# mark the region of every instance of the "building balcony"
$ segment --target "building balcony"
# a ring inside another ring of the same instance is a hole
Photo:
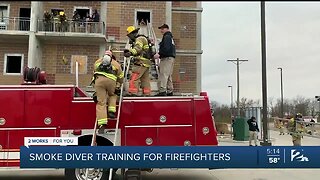
[[[105,34],[105,23],[103,22],[78,22],[70,20],[68,20],[62,23],[59,21],[46,21],[43,19],[39,19],[38,22],[38,30],[36,34],[40,39],[44,39],[47,41],[60,41],[58,42],[67,41],[76,41],[95,42],[99,41],[104,42],[106,41]]]
[[[4,18],[0,18],[0,42],[6,42],[14,40],[20,40],[27,41],[28,39],[29,32],[30,28],[30,18],[14,17],[2,17]]]
[[[29,31],[30,29],[30,18],[16,17],[10,17],[12,18],[7,17],[5,18],[1,18],[0,21],[0,31]]]

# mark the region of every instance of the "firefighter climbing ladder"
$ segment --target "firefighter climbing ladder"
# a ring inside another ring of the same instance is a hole
[[[116,121],[117,121],[116,124],[115,134],[113,146],[116,144],[117,136],[118,136],[119,122],[120,115],[122,102],[123,98],[124,86],[124,84],[127,79],[129,69],[130,65],[130,58],[128,58],[124,57],[123,65],[124,71],[124,81],[121,86],[121,90],[120,93],[118,109]],[[91,146],[95,146],[96,144],[97,126],[97,119],[96,119],[92,136]],[[109,175],[109,180],[113,179],[112,178],[113,170],[111,167]],[[86,169],[86,180],[87,180],[89,171],[89,169]],[[128,48],[129,46],[129,39],[126,44],[125,48]],[[110,51],[110,46],[109,49]]]

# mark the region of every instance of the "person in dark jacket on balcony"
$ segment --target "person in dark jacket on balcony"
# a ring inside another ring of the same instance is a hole
[[[100,16],[97,10],[98,9],[95,9],[93,14],[92,15],[92,21],[95,22],[99,22],[100,20]]]
[[[253,139],[256,147],[258,145],[257,136],[257,132],[259,132],[259,129],[258,124],[255,117],[253,115],[247,122],[249,126],[249,146],[252,146],[252,141]]]
[[[157,28],[160,29],[163,36],[161,43],[159,45],[159,53],[154,56],[155,59],[161,59],[160,64],[160,71],[159,78],[160,84],[159,93],[155,95],[158,96],[172,96],[173,94],[173,88],[172,75],[173,69],[176,53],[176,49],[172,34],[169,29],[169,27],[166,23],[161,26]]]
[[[92,21],[91,26],[91,30],[89,31],[95,33],[100,32],[99,24],[100,20],[100,14],[99,14],[97,9],[95,9],[94,12],[91,17],[91,23]]]
[[[45,11],[44,14],[44,25],[45,31],[52,31],[53,27],[52,29],[53,18],[52,14],[51,14],[47,11]]]
[[[77,10],[75,11],[74,12],[72,19],[73,23],[72,21],[73,27],[73,32],[77,32],[78,30],[78,28],[81,17]]]

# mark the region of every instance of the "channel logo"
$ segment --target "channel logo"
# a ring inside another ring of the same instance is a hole
[[[298,151],[300,150],[294,149],[292,149],[291,152],[291,162],[294,161],[303,162],[307,162],[309,161],[308,157],[307,157],[300,151],[302,151],[304,150]]]

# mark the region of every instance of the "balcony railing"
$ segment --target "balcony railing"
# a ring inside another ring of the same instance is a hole
[[[90,34],[94,33],[101,34],[105,35],[105,26],[104,22],[85,22],[68,20],[64,22],[60,22],[59,20],[55,21],[46,21],[42,19],[39,19],[38,22],[38,31],[41,32],[62,32],[81,33],[90,33]]]
[[[7,17],[3,17],[5,18],[0,18],[0,31],[6,30],[13,31],[29,31],[30,29],[30,18],[16,17],[11,18]]]

